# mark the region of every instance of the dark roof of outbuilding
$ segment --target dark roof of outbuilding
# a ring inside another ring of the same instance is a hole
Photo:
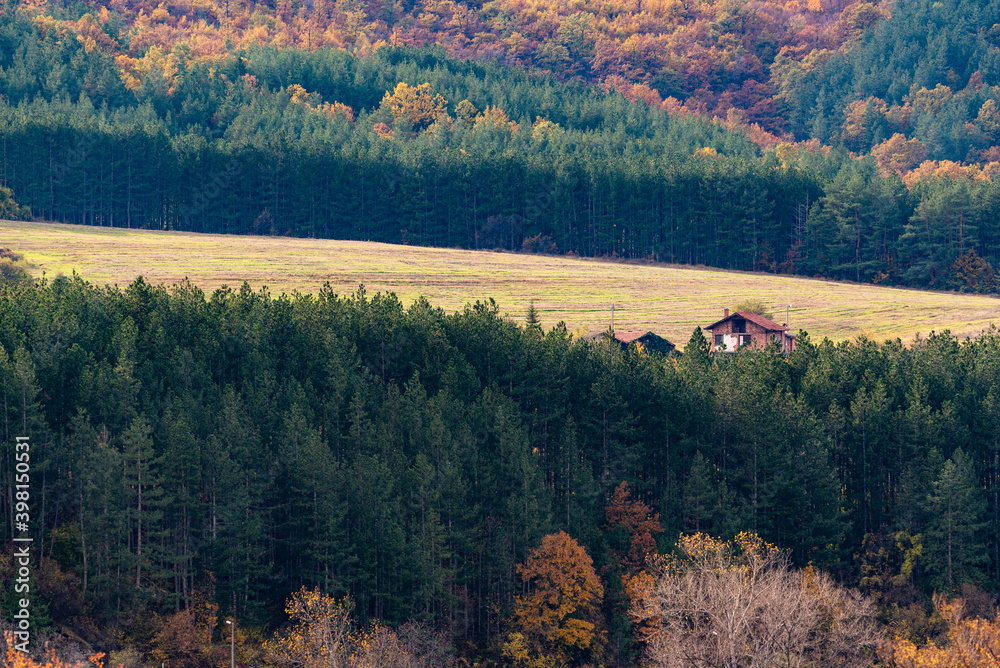
[[[741,317],[760,326],[768,331],[787,331],[787,327],[778,324],[758,314],[743,312],[735,312],[705,328],[711,330],[725,322],[736,317]]]
[[[628,331],[624,332],[614,332],[614,338],[622,343],[631,343],[649,334],[654,334],[650,331]]]
[[[663,337],[651,331],[618,331],[613,333],[613,339],[624,346],[640,340],[648,336],[654,341],[658,340],[663,342],[672,349],[676,348],[675,344]],[[605,331],[600,333],[586,335],[585,339],[589,341],[598,341],[609,334]]]

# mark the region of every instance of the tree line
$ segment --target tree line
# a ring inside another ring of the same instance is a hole
[[[1000,333],[992,328],[976,339],[959,341],[945,333],[915,341],[812,343],[804,333],[791,356],[768,352],[712,359],[704,336],[696,330],[680,359],[573,339],[562,325],[546,332],[503,319],[495,303],[478,303],[450,315],[422,300],[406,308],[390,294],[275,296],[244,287],[205,294],[188,283],[169,289],[137,281],[125,289],[96,287],[75,276],[48,281],[7,283],[0,290],[0,391],[3,400],[0,533],[13,536],[13,437],[27,432],[32,442],[32,502],[39,588],[51,620],[143,644],[152,633],[149,613],[177,613],[205,597],[248,624],[274,623],[288,594],[305,586],[355,600],[357,618],[395,625],[411,619],[441,628],[466,646],[484,649],[502,635],[524,585],[517,571],[545,535],[562,528],[585,547],[605,581],[602,609],[617,662],[628,663],[638,651],[624,601],[624,574],[651,548],[665,553],[683,530],[725,537],[749,530],[789,551],[793,563],[826,569],[884,602],[886,613],[917,625],[931,591],[995,590],[1000,578]],[[661,532],[642,519],[658,511]]]

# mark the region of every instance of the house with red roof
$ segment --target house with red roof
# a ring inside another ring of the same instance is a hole
[[[711,334],[711,352],[734,352],[743,346],[761,350],[772,342],[778,343],[782,351],[787,353],[793,351],[795,339],[786,326],[778,324],[758,314],[743,312],[735,312],[730,315],[729,309],[724,309],[724,318],[705,328]]]

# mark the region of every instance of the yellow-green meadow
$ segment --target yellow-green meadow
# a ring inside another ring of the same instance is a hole
[[[256,290],[266,285],[272,293],[317,292],[327,281],[338,294],[352,293],[363,283],[368,293],[394,292],[406,306],[421,295],[450,313],[478,300],[495,299],[506,314],[521,321],[532,299],[545,329],[564,320],[570,330],[602,331],[610,325],[611,305],[615,304],[615,330],[651,330],[683,346],[696,325],[707,326],[722,316],[722,309],[745,299],[759,299],[770,305],[777,321],[783,322],[787,305],[792,330],[806,329],[812,338],[848,339],[862,334],[878,340],[898,337],[909,343],[917,334],[948,330],[960,336],[973,336],[1000,319],[1000,301],[994,297],[903,289],[782,276],[676,266],[636,264],[565,257],[414,247],[365,242],[255,236],[233,236],[1,221],[0,245],[23,253],[39,273],[50,277],[75,271],[91,283],[125,285],[141,275],[150,283],[171,285],[186,278],[208,292],[223,285],[237,287],[246,281]]]

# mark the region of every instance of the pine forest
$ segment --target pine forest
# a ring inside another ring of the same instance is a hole
[[[105,285],[78,274],[44,275],[0,237],[0,666],[15,668],[534,668],[997,667],[1000,650],[1000,331],[991,323],[974,339],[933,332],[910,341],[795,337],[793,348],[747,346],[721,355],[701,327],[669,354],[602,336],[580,337],[567,322],[544,330],[533,307],[516,319],[490,298],[449,313],[430,301],[367,291],[276,294],[249,282],[213,290],[192,283]],[[0,217],[110,228],[332,239],[666,264],[995,295],[1000,283],[1000,0],[0,0]],[[733,310],[764,314],[767,305],[745,301]]]

